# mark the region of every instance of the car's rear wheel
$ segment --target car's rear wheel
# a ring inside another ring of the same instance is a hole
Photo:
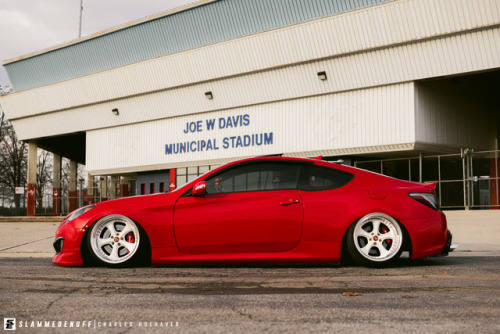
[[[391,216],[381,213],[372,213],[363,217],[349,227],[347,238],[347,248],[352,259],[358,264],[373,267],[378,267],[390,265],[399,258],[402,252],[405,235],[399,223]]]
[[[102,218],[93,224],[87,236],[87,246],[91,256],[97,264],[104,265],[111,267],[122,267],[136,265],[140,264],[140,260],[144,255],[147,242],[145,233],[139,225],[129,218],[121,215],[110,215]]]

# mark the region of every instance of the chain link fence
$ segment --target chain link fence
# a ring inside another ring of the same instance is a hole
[[[477,152],[465,148],[461,153],[457,154],[424,156],[405,158],[364,161],[356,161],[354,166],[400,179],[418,182],[437,182],[436,191],[443,209],[500,209],[499,196],[499,168],[500,163],[499,159],[500,151],[481,151]]]

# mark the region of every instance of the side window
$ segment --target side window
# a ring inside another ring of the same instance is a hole
[[[239,192],[277,190],[296,189],[299,178],[300,166],[296,164],[282,163],[266,162],[264,163],[256,163],[248,164],[230,169],[214,176],[207,180],[207,194]]]
[[[299,185],[300,190],[312,191],[334,189],[339,188],[347,184],[354,178],[353,174],[331,168],[324,167],[311,165],[312,166],[304,166],[303,176]]]

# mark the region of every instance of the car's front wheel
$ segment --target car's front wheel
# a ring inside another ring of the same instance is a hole
[[[403,249],[404,237],[404,233],[399,223],[391,216],[381,213],[372,213],[363,217],[349,227],[347,238],[347,248],[352,259],[358,264],[373,267],[378,267],[390,265],[399,258]]]
[[[97,264],[104,265],[111,267],[122,267],[136,265],[140,264],[140,260],[144,257],[147,243],[147,238],[141,227],[129,218],[121,215],[110,215],[102,218],[93,224],[87,236],[87,245],[90,255]]]

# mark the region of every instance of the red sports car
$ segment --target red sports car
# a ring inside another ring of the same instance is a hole
[[[133,265],[226,262],[340,262],[342,258],[350,258],[359,264],[369,266],[385,266],[397,260],[403,251],[408,251],[412,259],[441,254],[446,255],[450,251],[451,234],[448,230],[445,216],[439,208],[434,189],[435,184],[428,185],[399,180],[363,170],[316,159],[308,159],[277,157],[260,157],[233,162],[213,170],[172,192],[107,201],[80,208],[66,217],[56,232],[54,263],[64,266],[101,265],[116,267]]]

